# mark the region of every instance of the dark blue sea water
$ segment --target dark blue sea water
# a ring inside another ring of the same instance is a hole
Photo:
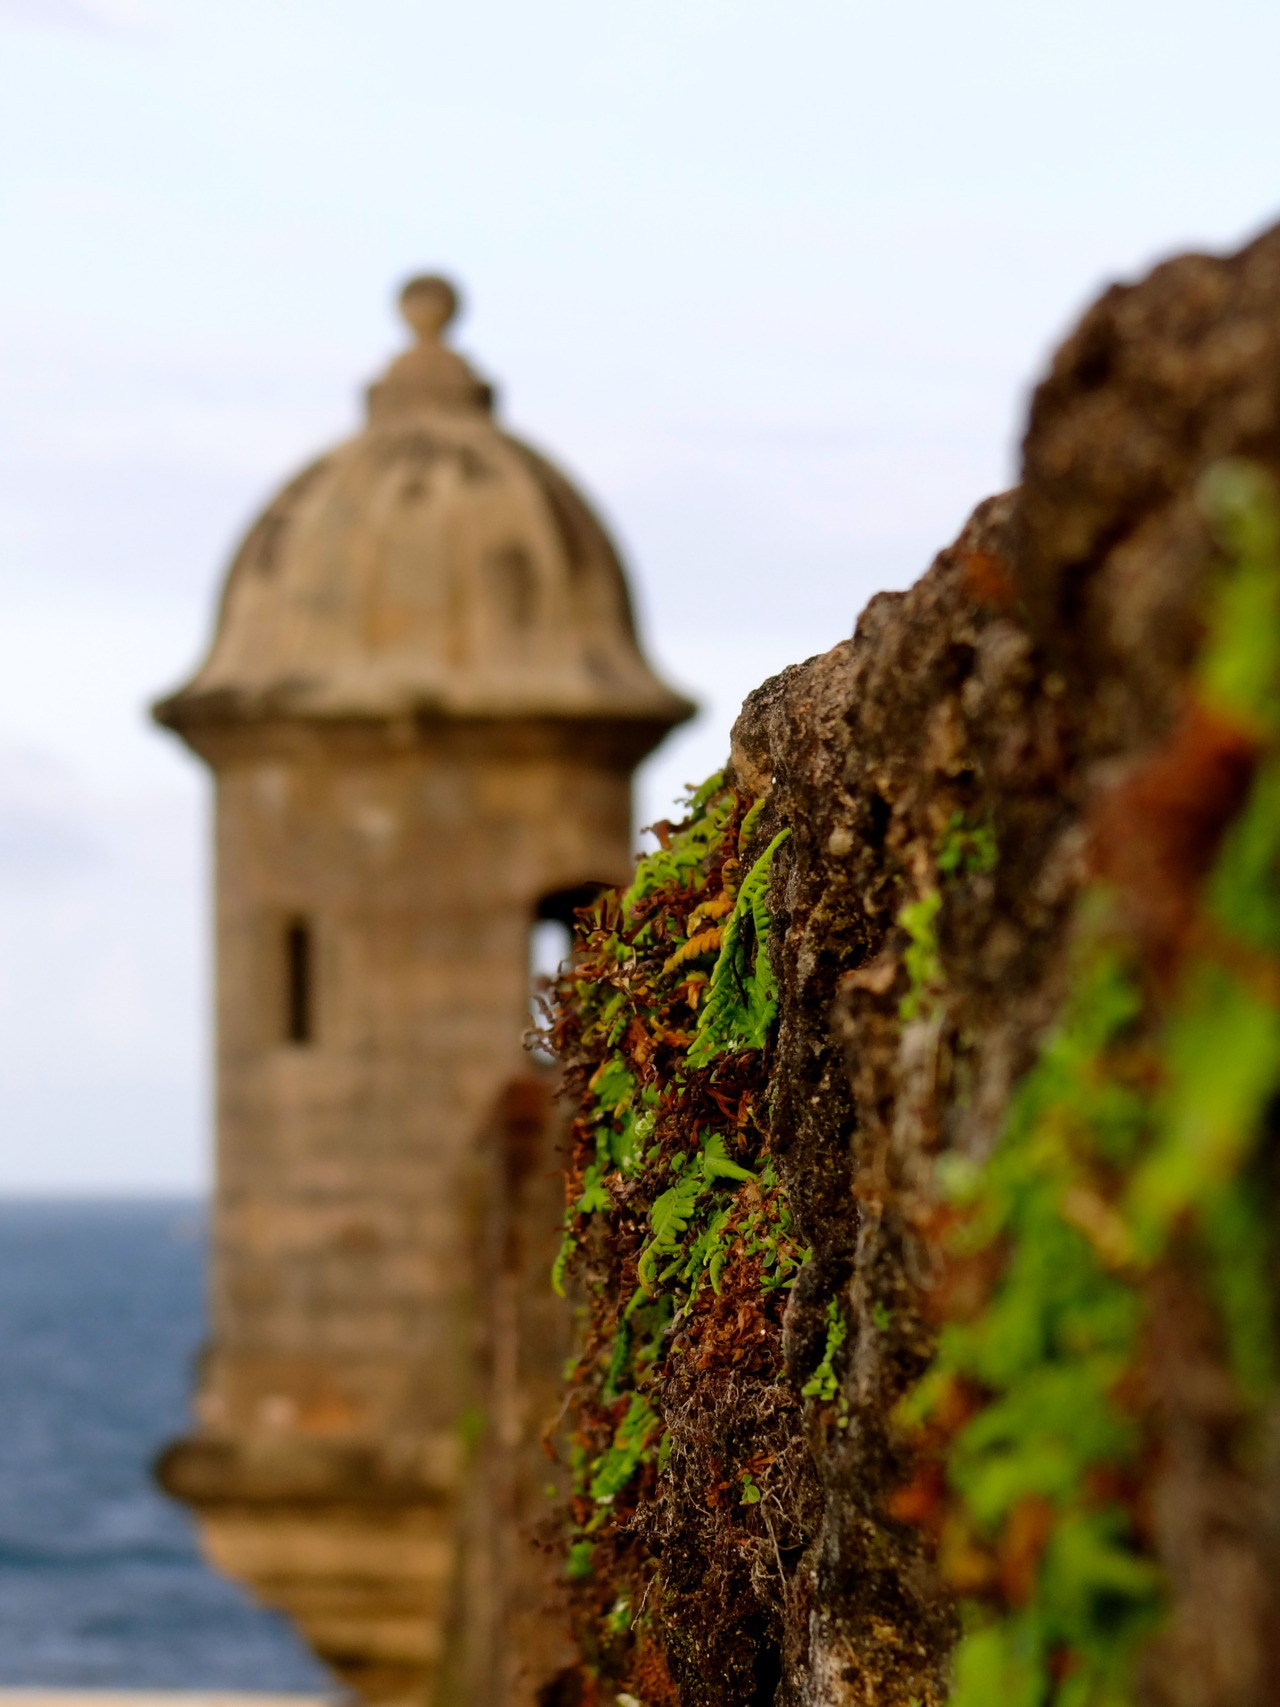
[[[187,1517],[153,1488],[148,1467],[158,1447],[185,1429],[192,1357],[202,1338],[203,1213],[197,1204],[0,1204],[0,1685],[298,1690],[333,1689],[287,1627],[201,1564]]]

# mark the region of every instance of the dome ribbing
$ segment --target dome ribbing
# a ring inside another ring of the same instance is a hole
[[[638,648],[622,566],[604,528],[571,483],[539,454],[498,428],[491,414],[491,391],[440,337],[456,309],[456,294],[444,280],[413,280],[402,293],[401,308],[418,339],[370,389],[366,428],[294,477],[251,528],[232,564],[210,653],[190,683],[156,706],[156,717],[174,728],[272,718],[595,718],[669,727],[689,716],[694,707],[655,676]]]

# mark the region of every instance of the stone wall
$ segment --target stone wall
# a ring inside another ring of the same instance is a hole
[[[1273,1129],[1280,1074],[1280,811],[1273,807],[1280,720],[1280,228],[1229,259],[1187,255],[1101,297],[1061,348],[1032,400],[1019,489],[985,502],[914,588],[872,600],[851,639],[763,685],[744,706],[724,783],[696,801],[626,897],[596,907],[554,1028],[574,1100],[565,1255],[586,1309],[564,1441],[575,1489],[564,1510],[582,1700],[920,1707],[1142,1702],[1145,1707],[1255,1707],[1279,1699]]]

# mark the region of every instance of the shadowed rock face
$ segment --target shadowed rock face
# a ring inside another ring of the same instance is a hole
[[[485,1532],[466,1499],[468,1421],[484,1404],[474,1338],[484,1292],[471,1268],[477,1236],[467,1209],[481,1133],[505,1084],[528,1076],[529,928],[560,897],[628,876],[632,767],[691,707],[653,676],[636,645],[621,568],[604,530],[564,477],[493,424],[487,389],[439,339],[454,299],[440,280],[418,280],[403,301],[419,341],[371,391],[369,426],[290,484],[250,533],[231,570],[211,651],[194,680],[156,709],[216,773],[218,1102],[211,1339],[200,1370],[196,1431],[162,1458],[163,1485],[197,1509],[209,1558],[294,1617],[323,1660],[372,1699],[423,1699],[441,1665],[459,1667],[460,1522]]]

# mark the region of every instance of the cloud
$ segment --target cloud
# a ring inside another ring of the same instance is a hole
[[[0,19],[34,27],[45,27],[115,35],[136,33],[150,22],[150,15],[139,0],[0,0]]]

